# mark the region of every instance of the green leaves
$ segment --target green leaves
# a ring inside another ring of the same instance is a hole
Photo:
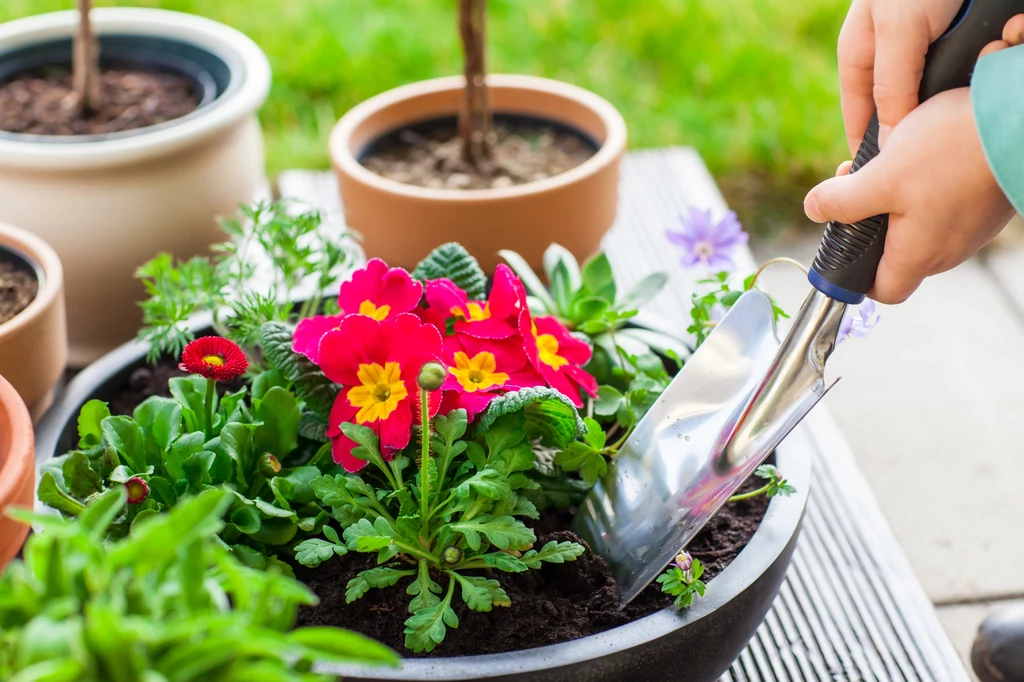
[[[364,518],[345,529],[344,536],[348,549],[359,552],[374,552],[391,546],[395,536],[395,531],[385,518],[379,517],[373,522]]]
[[[60,488],[53,474],[48,471],[44,471],[41,476],[40,482],[37,492],[38,499],[44,504],[65,514],[76,516],[83,512],[86,507]]]
[[[393,664],[398,660],[391,650],[360,635],[333,628],[293,628],[297,608],[316,599],[305,587],[271,568],[249,569],[215,537],[228,496],[219,490],[184,499],[171,513],[152,516],[135,526],[130,537],[105,543],[100,540],[113,519],[124,513],[125,499],[122,490],[109,490],[89,505],[78,522],[47,521],[44,531],[31,535],[24,549],[24,561],[15,561],[0,577],[0,621],[3,625],[4,646],[0,648],[0,675],[6,680],[27,682],[203,682],[207,680],[246,681],[328,682],[328,677],[308,673],[313,660],[366,665]]]
[[[554,461],[556,465],[567,471],[579,471],[584,482],[589,486],[593,486],[607,471],[607,463],[603,449],[605,445],[606,436],[599,423],[588,417],[585,421],[587,428],[584,442],[572,442],[568,447],[557,454]]]
[[[684,572],[678,565],[670,565],[662,575],[658,576],[657,581],[661,586],[662,591],[675,597],[675,605],[679,608],[684,608],[692,604],[695,597],[705,595],[706,585],[700,579],[704,571],[704,567],[700,561],[694,557],[691,568]]]
[[[385,567],[380,567],[362,571],[346,585],[346,603],[350,603],[362,597],[371,589],[378,589],[394,586],[401,578],[417,574],[415,570],[402,570]]]
[[[459,623],[458,617],[450,605],[454,586],[455,578],[451,578],[447,594],[444,599],[433,605],[419,609],[405,622],[405,646],[416,652],[430,652],[445,639],[446,632],[446,626],[457,628]]]
[[[298,562],[308,567],[315,567],[336,555],[340,556],[346,554],[348,550],[346,545],[342,543],[336,531],[329,526],[323,526],[323,533],[328,539],[310,538],[297,545],[295,549],[295,557]]]
[[[77,421],[80,448],[87,449],[100,445],[102,437],[101,424],[104,419],[111,415],[107,403],[95,399],[87,402],[82,408]]]
[[[576,437],[585,433],[585,426],[571,400],[556,390],[546,387],[531,387],[505,394],[492,400],[487,409],[477,420],[477,429],[484,434],[504,415],[523,412],[526,418],[526,426],[531,436],[539,438],[547,445],[555,447],[563,447]]]
[[[422,261],[417,266],[412,273],[413,278],[422,281],[445,278],[450,280],[465,291],[470,300],[482,300],[486,298],[487,279],[476,260],[459,243],[451,242],[437,247]]]
[[[449,524],[451,529],[464,535],[468,546],[475,551],[481,549],[481,535],[485,536],[490,544],[500,549],[517,549],[527,547],[537,540],[534,533],[521,522],[512,517],[507,515],[494,518],[489,515],[485,515],[475,519],[460,521]]]
[[[491,611],[493,606],[506,607],[511,606],[511,601],[506,593],[501,587],[497,580],[476,576],[465,576],[453,571],[448,571],[449,575],[453,576],[459,583],[461,587],[461,597],[472,611],[487,612]]]
[[[521,561],[529,568],[538,570],[543,562],[560,564],[569,561],[573,561],[585,552],[585,548],[577,543],[566,541],[561,542],[551,541],[543,546],[541,550],[530,550],[523,555]]]
[[[337,385],[330,381],[317,366],[304,356],[292,351],[293,332],[290,326],[280,322],[267,322],[260,327],[259,336],[261,347],[268,363],[292,384],[296,394],[303,402],[307,409],[326,420],[339,390]]]
[[[298,427],[301,414],[294,396],[286,389],[274,385],[257,403],[255,411],[258,420],[263,423],[254,431],[254,440],[259,452],[269,452],[281,459],[298,447]]]

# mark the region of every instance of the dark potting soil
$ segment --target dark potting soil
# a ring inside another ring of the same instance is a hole
[[[110,67],[101,73],[100,83],[102,106],[99,111],[82,114],[77,109],[77,98],[73,90],[71,73],[63,68],[45,72],[18,74],[0,86],[0,130],[17,133],[62,136],[113,133],[139,129],[179,118],[195,110],[198,104],[191,81],[181,74],[157,73]]]
[[[419,129],[407,128],[392,134],[377,142],[367,155],[360,160],[368,169],[384,177],[408,184],[432,188],[467,189],[501,188],[538,181],[560,174],[583,163],[597,152],[592,144],[577,134],[551,126],[518,119],[503,120],[498,116],[492,134],[492,155],[483,172],[475,168],[462,157],[463,145],[452,120]]]
[[[589,551],[575,561],[562,564],[543,564],[543,568],[518,574],[478,571],[498,579],[513,603],[508,608],[495,607],[489,614],[472,611],[457,597],[452,603],[461,623],[457,629],[449,629],[445,641],[430,654],[414,654],[404,647],[404,622],[408,617],[407,578],[391,588],[370,590],[365,596],[349,605],[345,603],[346,585],[358,572],[375,566],[375,555],[351,553],[328,561],[313,570],[293,563],[297,578],[309,586],[320,599],[319,605],[300,609],[297,625],[333,625],[354,630],[387,644],[406,657],[471,655],[512,651],[573,640],[635,621],[669,606],[673,600],[653,584],[624,609],[619,610],[615,601],[615,583],[604,560]],[[730,564],[752,538],[766,512],[769,500],[763,496],[727,504],[692,541],[687,549],[705,565],[704,582],[710,581]],[[153,395],[168,395],[167,382],[172,377],[186,375],[170,359],[135,369],[124,386],[108,401],[113,414],[130,414],[139,403]],[[568,529],[575,509],[546,512],[538,521],[527,521],[537,536],[537,548],[552,540],[583,542]],[[741,493],[756,489],[763,483],[751,478],[742,486]],[[222,388],[235,391],[242,383],[238,381]],[[434,580],[444,585],[440,575]]]
[[[153,365],[147,364],[133,370],[124,386],[117,390],[107,403],[112,415],[131,415],[136,406],[148,398],[155,395],[166,397],[170,396],[168,382],[171,378],[187,376],[188,373],[178,368],[177,364],[170,360],[162,360]],[[217,389],[220,394],[237,391],[245,384],[243,377],[225,382],[218,382]]]
[[[38,292],[38,281],[35,274],[9,261],[0,260],[0,324],[9,321],[26,308],[35,298]]]
[[[498,579],[513,604],[507,608],[496,607],[489,613],[472,612],[456,595],[453,605],[459,619],[458,629],[449,629],[445,639],[429,656],[455,656],[505,652],[564,642],[600,632],[637,620],[669,606],[673,600],[655,585],[649,587],[622,611],[615,603],[615,583],[604,560],[589,551],[575,561],[562,564],[543,564],[543,568],[522,573],[482,572]],[[404,647],[404,622],[408,617],[407,578],[391,588],[370,590],[365,596],[349,605],[345,603],[346,584],[359,572],[375,566],[375,555],[351,553],[342,557],[335,557],[313,570],[296,564],[296,576],[320,597],[320,605],[300,609],[297,625],[333,625],[355,630],[390,646],[406,657],[420,657]],[[763,496],[726,505],[688,546],[691,554],[705,563],[704,582],[714,579],[739,553],[752,537],[767,510],[768,499]],[[552,540],[583,542],[568,529],[574,509],[545,514],[534,526],[538,547]],[[744,492],[760,486],[752,479],[743,486]],[[439,575],[434,580],[446,586]]]

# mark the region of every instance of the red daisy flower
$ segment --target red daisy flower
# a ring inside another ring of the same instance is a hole
[[[142,502],[148,497],[149,491],[148,484],[141,478],[136,476],[130,478],[124,483],[124,487],[127,494],[127,502],[131,504],[137,504]]]
[[[198,338],[189,343],[183,351],[179,368],[184,371],[218,381],[228,381],[241,375],[249,368],[245,354],[238,345],[222,337],[208,336]]]
[[[418,415],[418,397],[421,391],[416,380],[425,362],[438,362],[441,354],[441,336],[436,327],[423,323],[415,315],[402,313],[381,322],[364,315],[348,315],[341,322],[338,330],[328,332],[321,340],[319,346],[320,365],[326,376],[342,386],[333,406],[327,434],[332,439],[334,460],[350,472],[359,471],[367,463],[352,456],[351,451],[355,444],[341,432],[341,423],[355,423],[371,427],[379,434],[382,453],[389,460],[396,451],[408,446],[411,436],[411,427]],[[432,392],[428,413],[433,417],[439,406],[440,392]]]

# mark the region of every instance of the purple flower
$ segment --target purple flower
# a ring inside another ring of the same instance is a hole
[[[693,582],[692,572],[693,560],[690,554],[685,551],[681,551],[673,560],[673,564],[681,570],[683,574],[683,579],[686,584],[689,584]]]
[[[749,235],[743,231],[734,211],[727,212],[718,222],[714,221],[710,210],[703,210],[691,207],[686,215],[680,216],[682,231],[667,230],[666,235],[670,242],[679,247],[682,253],[681,263],[685,268],[701,263],[712,270],[731,269],[734,265],[732,256],[736,248],[748,242]]]
[[[851,336],[865,338],[878,323],[881,317],[877,309],[877,305],[872,299],[866,299],[856,308],[847,310],[841,322],[837,338],[837,344],[841,343]]]

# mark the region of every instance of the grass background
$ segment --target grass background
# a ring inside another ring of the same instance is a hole
[[[632,148],[681,144],[696,146],[749,228],[763,233],[797,221],[803,192],[848,156],[840,116],[834,43],[850,0],[492,0],[487,4],[490,71],[527,73],[561,79],[590,89],[609,99],[626,116]],[[270,98],[260,115],[267,135],[269,172],[296,167],[327,167],[326,140],[331,126],[344,111],[367,97],[400,84],[461,71],[461,53],[455,25],[455,0],[97,0],[97,6],[122,5],[157,7],[205,15],[235,27],[252,37],[268,54],[276,77]],[[72,7],[72,0],[2,0],[0,21]]]

